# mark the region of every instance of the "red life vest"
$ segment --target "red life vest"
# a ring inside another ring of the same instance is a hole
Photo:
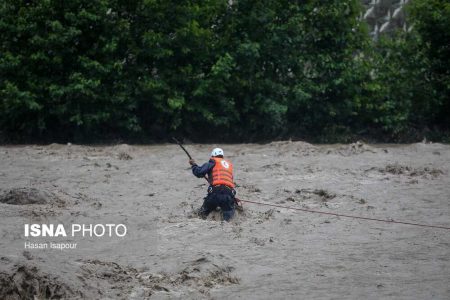
[[[231,162],[222,158],[217,157],[213,157],[211,158],[215,161],[215,165],[212,171],[212,177],[210,180],[210,184],[213,186],[220,185],[224,185],[234,189],[235,185],[233,179],[233,166]]]

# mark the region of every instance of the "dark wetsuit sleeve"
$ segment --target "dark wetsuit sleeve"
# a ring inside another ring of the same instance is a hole
[[[195,176],[199,178],[203,177],[211,172],[214,166],[215,166],[215,162],[214,160],[210,160],[210,161],[206,163],[201,166],[196,165],[192,166],[192,171]]]

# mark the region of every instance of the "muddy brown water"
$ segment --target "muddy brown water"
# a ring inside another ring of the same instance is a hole
[[[95,147],[53,144],[46,146],[9,146],[0,148],[0,299],[49,299],[72,298],[99,299],[385,299],[450,299],[450,231],[342,218],[249,204],[229,223],[220,222],[220,213],[215,212],[206,220],[197,219],[193,211],[201,205],[206,189],[205,181],[192,176],[185,155],[177,145],[131,146],[125,145]],[[238,196],[243,199],[331,212],[444,226],[450,227],[450,146],[441,144],[371,145],[360,143],[345,145],[313,145],[302,142],[275,142],[264,145],[247,144],[229,145],[186,145],[198,162],[206,161],[212,147],[221,146],[235,167]],[[68,229],[71,224],[110,224],[126,224],[128,231],[126,237],[24,237],[24,224],[64,224]],[[25,241],[40,243],[58,243],[77,244],[76,249],[25,249]]]

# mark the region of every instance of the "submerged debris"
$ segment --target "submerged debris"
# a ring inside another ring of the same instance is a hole
[[[124,151],[118,153],[118,159],[121,160],[131,160],[134,158],[126,152],[122,152]]]
[[[360,141],[350,144],[346,145],[342,145],[337,148],[326,148],[321,152],[325,152],[327,154],[338,154],[344,156],[350,156],[360,154],[367,152],[373,153],[377,153],[374,148]]]
[[[375,168],[377,171],[384,174],[388,173],[389,174],[397,175],[416,176],[425,176],[429,175],[433,177],[437,177],[444,174],[442,170],[434,168],[424,167],[415,168],[408,166],[401,165],[397,163],[393,164],[389,164],[383,168]],[[367,170],[369,171],[374,169],[374,168]]]
[[[57,277],[45,274],[42,273],[36,266],[24,265],[17,265],[9,275],[0,271],[0,299],[57,299],[78,298],[82,298],[83,294],[80,292],[75,292],[67,285],[59,281]]]
[[[298,189],[294,192],[297,194],[301,195],[303,198],[308,199],[312,197],[313,195],[318,196],[321,201],[325,202],[332,199],[336,197],[336,194],[334,193],[329,192],[323,189]]]
[[[35,204],[39,205],[50,204],[64,204],[64,201],[51,193],[47,191],[43,191],[33,188],[16,188],[8,191],[0,195],[0,203],[3,203],[13,205],[30,205]]]
[[[86,260],[81,267],[83,278],[92,279],[99,279],[115,288],[118,295],[123,296],[130,293],[133,289],[138,288],[142,290],[144,295],[148,297],[157,292],[164,292],[168,293],[185,288],[197,290],[200,294],[208,294],[210,289],[220,285],[239,284],[239,279],[231,274],[235,267],[229,266],[219,266],[210,262],[205,256],[188,263],[181,271],[174,273],[160,273],[140,272],[136,269],[128,266],[123,266],[113,262],[108,262],[97,260]]]

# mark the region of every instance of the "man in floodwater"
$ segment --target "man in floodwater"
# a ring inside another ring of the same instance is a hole
[[[224,220],[228,221],[233,217],[235,210],[235,191],[234,189],[235,185],[233,179],[233,167],[232,163],[224,158],[224,154],[222,148],[216,148],[212,151],[210,160],[201,166],[198,166],[193,159],[189,160],[192,167],[192,172],[196,177],[201,178],[208,175],[207,179],[210,184],[208,188],[208,193],[204,200],[203,204],[199,211],[200,216],[205,219],[209,213],[219,207],[221,208]]]

